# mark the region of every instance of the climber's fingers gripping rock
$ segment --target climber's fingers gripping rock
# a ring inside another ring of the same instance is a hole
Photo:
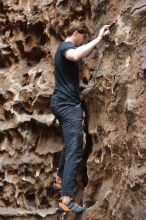
[[[105,25],[100,29],[99,34],[99,38],[101,38],[102,40],[103,36],[109,35],[108,34],[110,33],[109,29],[110,25]]]

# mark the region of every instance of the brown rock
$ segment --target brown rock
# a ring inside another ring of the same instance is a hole
[[[64,218],[63,213],[57,213],[57,200],[59,196],[53,193],[51,187],[58,165],[60,153],[63,147],[62,135],[59,126],[50,109],[50,100],[54,86],[54,54],[59,43],[64,40],[68,26],[73,19],[83,19],[92,31],[92,38],[98,35],[98,31],[103,24],[111,24],[110,35],[101,42],[83,62],[81,69],[82,77],[81,82],[86,114],[84,125],[85,131],[85,153],[78,179],[78,187],[75,199],[78,203],[83,203],[87,206],[87,210],[83,215],[77,216],[68,213],[67,219],[86,220],[146,220],[146,214],[146,146],[146,110],[145,106],[146,98],[145,82],[146,78],[146,35],[145,20],[146,4],[144,0],[135,1],[129,0],[125,1],[113,0],[90,1],[38,0],[34,1],[30,0],[1,0],[0,5],[0,126],[0,219],[17,220],[21,219],[26,220],[46,219],[59,220]]]

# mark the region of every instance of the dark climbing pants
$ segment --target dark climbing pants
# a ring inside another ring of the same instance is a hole
[[[63,178],[62,189],[61,193],[62,195],[71,196],[73,195],[76,183],[76,179],[77,173],[80,163],[82,159],[83,153],[82,144],[83,146],[83,132],[82,121],[83,117],[82,108],[80,103],[78,104],[61,98],[54,95],[53,95],[51,99],[51,107],[52,111],[55,116],[59,121],[63,133],[64,141],[65,145],[61,154],[57,175]]]

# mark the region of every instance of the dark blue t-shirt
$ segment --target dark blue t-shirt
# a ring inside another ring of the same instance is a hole
[[[58,48],[55,55],[55,87],[54,94],[59,97],[72,101],[79,102],[79,66],[78,62],[70,61],[65,58],[65,55],[68,50],[73,48],[74,50],[75,46],[69,41],[67,41],[61,43]]]

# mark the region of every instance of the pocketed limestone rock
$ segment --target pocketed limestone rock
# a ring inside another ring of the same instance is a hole
[[[76,19],[84,20],[91,31],[91,40],[97,36],[101,26],[105,24],[110,24],[110,35],[105,37],[101,43],[80,63],[81,75],[81,95],[85,110],[84,117],[84,155],[77,180],[78,185],[74,200],[87,206],[86,212],[79,216],[68,214],[66,219],[75,220],[145,220],[146,216],[146,131],[146,112],[145,108],[146,94],[145,86],[146,74],[146,30],[145,26],[146,22],[145,16],[146,4],[144,0],[138,1],[129,0],[125,1],[113,0],[103,1],[91,0],[72,1],[26,0],[1,0],[0,5],[0,219],[31,220],[41,219],[62,220],[65,216],[61,213],[57,213],[57,202],[59,195],[54,193],[51,187],[56,173],[60,155],[63,145],[63,139],[59,125],[50,108],[50,101],[54,86],[54,54],[59,43],[64,40],[70,22]]]

